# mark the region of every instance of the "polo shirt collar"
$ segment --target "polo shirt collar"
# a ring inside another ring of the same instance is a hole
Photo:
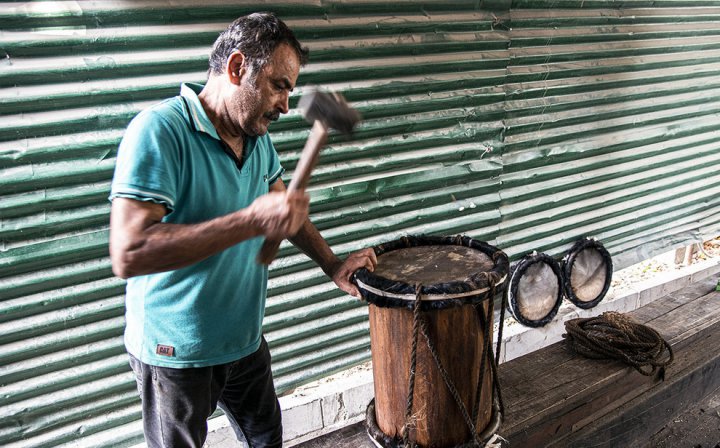
[[[221,140],[215,128],[206,113],[198,97],[198,95],[204,86],[200,84],[192,83],[182,83],[180,94],[185,99],[189,110],[189,120],[191,120],[196,130],[206,133],[217,140]]]

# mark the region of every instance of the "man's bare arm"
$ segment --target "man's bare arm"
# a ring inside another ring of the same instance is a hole
[[[159,204],[123,198],[114,198],[111,209],[110,242],[110,252],[113,271],[117,276],[124,278],[177,269],[194,264],[242,241],[262,235],[268,237],[285,238],[295,233],[307,219],[308,197],[303,194],[272,193],[258,198],[247,208],[197,224],[172,224],[160,222],[166,213],[165,207]]]
[[[336,284],[342,290],[356,297],[360,297],[359,291],[351,281],[351,277],[354,272],[363,267],[373,271],[377,263],[377,259],[372,249],[367,249],[352,253],[343,261],[335,255],[325,240],[310,220],[306,219],[295,235],[290,237],[290,241],[318,264],[322,269]],[[281,192],[285,191],[285,186],[280,179],[270,188],[274,191]]]

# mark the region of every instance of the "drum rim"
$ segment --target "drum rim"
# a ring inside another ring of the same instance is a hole
[[[494,286],[495,292],[501,292],[506,283],[509,261],[507,255],[499,249],[487,243],[462,235],[456,236],[405,236],[400,239],[378,245],[373,248],[377,256],[394,250],[412,247],[448,245],[457,245],[479,250],[489,256],[494,264],[493,268],[482,273],[473,273],[467,277],[473,279],[474,285],[463,281],[455,281],[420,286],[421,310],[440,309],[469,304],[475,304],[487,300]],[[353,277],[363,296],[369,303],[382,307],[398,307],[413,308],[417,295],[416,286],[400,281],[394,281],[364,269],[357,270]]]
[[[402,448],[406,445],[401,437],[392,437],[386,434],[380,429],[376,419],[375,410],[375,399],[373,398],[367,406],[365,424],[368,436],[378,445],[383,448]],[[492,399],[492,410],[490,420],[484,429],[478,433],[478,437],[481,441],[486,442],[499,430],[503,417],[498,397],[495,394]],[[476,446],[472,441],[455,446],[455,448],[472,448]]]
[[[586,238],[577,241],[568,251],[562,261],[562,270],[564,281],[565,297],[576,306],[583,309],[589,309],[598,305],[605,297],[610,287],[612,281],[613,265],[611,255],[600,241],[594,238]],[[602,290],[596,298],[591,301],[583,301],[578,298],[574,292],[571,285],[571,271],[578,254],[589,247],[598,251],[606,264],[606,276],[604,285]]]
[[[556,315],[561,305],[564,293],[564,279],[561,270],[560,264],[552,257],[544,253],[533,253],[525,256],[515,265],[511,271],[509,284],[505,292],[509,310],[515,320],[524,325],[530,327],[541,327],[547,325]],[[520,313],[519,304],[517,300],[516,292],[522,275],[520,273],[524,273],[529,267],[538,263],[544,263],[548,265],[556,276],[558,281],[558,291],[555,302],[551,310],[543,317],[539,319],[528,319]]]

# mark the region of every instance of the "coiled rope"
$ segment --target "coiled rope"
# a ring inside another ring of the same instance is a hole
[[[607,311],[596,317],[572,319],[565,322],[565,328],[568,333],[561,335],[566,339],[569,346],[574,352],[583,356],[594,359],[614,359],[631,366],[640,373],[646,376],[654,375],[659,369],[661,378],[664,379],[664,369],[674,361],[674,355],[671,347],[656,330],[636,322],[624,314],[612,311]],[[666,349],[669,355],[663,355]]]

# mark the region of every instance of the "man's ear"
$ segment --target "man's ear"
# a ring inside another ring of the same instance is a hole
[[[241,52],[236,50],[229,56],[227,61],[226,68],[226,75],[232,84],[236,85],[240,84],[242,79],[245,75],[247,71],[247,67],[246,60],[244,56]]]

